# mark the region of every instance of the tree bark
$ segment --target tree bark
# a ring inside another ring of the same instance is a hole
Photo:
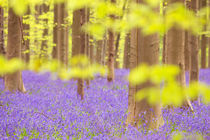
[[[199,39],[197,35],[195,35],[191,34],[191,58],[190,73],[190,82],[197,81],[198,81],[199,77],[199,60],[198,62],[199,58],[198,60],[199,52]],[[198,7],[198,0],[192,0],[191,2],[192,6],[192,10],[196,13],[197,13]]]
[[[108,82],[112,82],[113,81],[115,77],[114,68],[114,57],[115,53],[114,46],[114,33],[110,28],[108,31],[109,39],[109,41],[108,48],[109,46],[108,51],[108,63],[107,61],[108,69],[108,73],[107,78]],[[116,3],[116,0],[111,0],[112,3]],[[114,15],[109,16],[114,20]]]
[[[205,69],[206,67],[206,47],[208,39],[207,38],[205,35],[202,35],[201,40],[201,68]]]
[[[123,64],[123,68],[128,69],[129,69],[129,65],[130,51],[130,34],[129,32],[126,36],[125,40],[124,53]]]
[[[179,67],[181,72],[180,73],[177,77],[177,81],[180,85],[181,86],[185,87],[186,86],[185,73],[185,65],[184,61],[185,57],[184,55],[185,43],[185,31],[182,30],[176,27],[172,27],[168,32],[166,38],[166,47],[167,45],[166,53],[167,57],[166,62],[166,64],[170,64],[175,65]],[[192,111],[193,109],[193,108],[190,101],[187,97],[185,97],[186,99],[184,103],[184,105],[190,107]],[[184,2],[181,0],[172,0],[170,4],[176,2]],[[183,96],[185,96],[184,94]]]
[[[80,28],[81,24],[80,21],[80,17],[81,15],[80,10],[77,10],[73,12],[73,17],[72,32],[72,57],[79,54],[80,52],[81,41],[80,36],[80,31],[81,33]]]
[[[65,10],[65,3],[60,3],[62,4],[58,4],[58,28],[57,32],[58,38],[58,59],[62,64],[66,64],[66,55],[65,57],[66,53],[65,40],[65,28],[64,26],[65,22],[64,24]]]
[[[146,124],[146,128],[157,129],[163,125],[164,121],[163,121],[161,109],[161,105],[159,104],[154,105],[154,106],[150,105],[146,99],[140,101],[136,101],[134,97],[134,93],[135,94],[137,90],[141,90],[145,88],[148,88],[153,86],[157,86],[148,81],[148,82],[145,83],[137,86],[131,86],[133,85],[129,84],[128,108],[128,116],[126,124],[130,124],[136,126],[137,128],[141,125]],[[158,34],[155,34],[147,36],[143,36],[143,35],[140,29],[133,29],[131,32],[131,36],[130,57],[130,64],[131,64],[130,68],[134,68],[135,67],[139,64],[147,63],[149,65],[154,65],[159,63],[159,38]],[[142,3],[144,2],[140,0],[138,2]]]
[[[85,36],[86,36],[85,32],[81,31],[80,34],[80,37],[81,41],[80,39],[81,45],[80,54],[83,55],[85,55],[85,48],[86,44],[84,40],[85,40]],[[78,91],[77,91],[83,101],[84,97],[84,79],[78,79]],[[85,21],[86,18],[85,13],[85,8],[81,9],[80,11],[81,19],[80,17],[81,22],[80,31],[81,29],[81,28],[85,23],[86,19]]]
[[[204,35],[202,35],[201,38],[201,68],[205,69],[206,67],[206,48],[208,40],[206,36]],[[206,7],[207,4],[207,0],[201,0],[201,6],[202,8]],[[204,25],[204,28],[206,32],[207,26],[208,25]]]
[[[48,19],[46,18],[42,21],[44,22],[44,26],[43,35],[42,34],[43,39],[41,43],[41,55],[40,53],[41,57],[42,58],[43,58],[47,60],[48,58],[48,50],[47,52],[48,48],[48,43],[47,45],[48,41]],[[42,9],[42,14],[47,14],[45,13],[49,12],[49,6],[45,4],[43,4],[42,7],[43,11]]]
[[[4,41],[4,10],[1,6],[0,9],[0,55],[5,55],[6,51],[5,53],[5,47],[4,44],[5,46]]]
[[[52,58],[54,59],[58,59],[57,53],[58,49],[58,32],[57,34],[58,30],[58,4],[55,4],[54,7],[54,21],[53,36],[53,41],[54,45],[52,53]]]
[[[134,117],[135,115],[135,94],[137,91],[137,87],[130,84],[129,83],[129,87],[128,102],[128,114],[126,122],[126,126],[130,125],[129,124],[133,126],[135,125]],[[130,35],[131,35],[130,42],[131,40],[130,47],[130,54],[129,61],[130,67],[129,65],[130,69],[131,69],[135,68],[138,64],[136,63],[138,62],[137,59],[137,49],[138,45],[137,41],[138,35],[137,37],[138,31],[137,29],[132,29]]]
[[[191,46],[190,41],[191,43],[190,39],[191,41],[190,32],[189,31],[185,31],[185,42],[184,51],[185,63],[184,61],[185,65],[185,70],[188,71],[190,70],[191,61],[190,56],[191,52],[190,51]],[[191,1],[187,0],[185,0],[185,5],[187,9],[191,9]]]
[[[102,54],[103,44],[103,40],[98,40],[96,43],[96,61],[97,63],[102,65]]]
[[[6,52],[6,56],[8,60],[12,59],[13,58],[17,58],[21,59],[21,40],[20,23],[20,17],[19,17],[15,14],[11,8],[9,9],[8,18],[8,44]],[[12,92],[16,92],[17,90],[24,93],[25,92],[26,92],[23,82],[22,78],[22,74],[21,71],[17,71],[19,72],[14,72],[13,74],[9,74],[5,75],[5,90]]]

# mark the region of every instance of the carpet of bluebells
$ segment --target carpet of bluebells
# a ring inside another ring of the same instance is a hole
[[[81,101],[77,95],[77,82],[73,80],[68,81],[52,80],[51,74],[35,74],[34,72],[26,71],[23,72],[23,80],[28,93],[24,94],[19,93],[13,94],[3,91],[4,87],[3,80],[0,79],[0,140],[13,139],[80,139],[107,140],[111,139],[120,140],[133,140],[137,139],[148,140],[158,140],[171,139],[176,136],[178,139],[181,133],[184,139],[198,139],[203,138],[207,140],[210,139],[210,105],[201,104],[199,107],[195,101],[193,104],[195,111],[193,112],[187,109],[176,108],[174,112],[170,113],[167,109],[163,108],[163,113],[165,124],[157,131],[146,131],[144,128],[139,131],[132,127],[125,129],[124,126],[127,114],[126,115],[128,104],[128,83],[125,77],[130,72],[127,70],[116,70],[116,79],[114,83],[108,83],[105,77],[97,77],[91,81],[90,88],[85,87],[85,100]],[[210,69],[206,70],[201,70],[200,75],[200,81],[204,82],[210,85]]]

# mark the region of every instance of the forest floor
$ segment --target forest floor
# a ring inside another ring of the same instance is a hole
[[[23,80],[28,94],[20,94],[22,93],[13,94],[3,91],[4,87],[2,78],[0,81],[0,139],[51,139],[83,139],[105,140],[112,139],[133,140],[137,139],[146,140],[157,140],[172,139],[173,136],[178,139],[182,137],[185,139],[198,139],[203,138],[207,140],[210,139],[210,105],[201,104],[199,107],[196,102],[192,103],[195,111],[193,113],[188,109],[175,108],[174,113],[170,113],[167,109],[163,108],[163,113],[165,124],[157,131],[147,131],[142,128],[142,131],[138,131],[134,128],[130,127],[126,130],[124,129],[124,125],[127,116],[128,98],[128,83],[126,80],[126,76],[130,72],[127,70],[116,70],[116,78],[114,83],[108,83],[106,79],[107,78],[99,77],[91,81],[90,88],[85,87],[85,100],[81,102],[76,93],[77,87],[77,82],[72,80],[69,81],[53,80],[50,74],[35,74],[34,72],[26,71],[23,72]],[[200,71],[200,81],[210,85],[210,69]],[[187,73],[186,77],[189,77]]]

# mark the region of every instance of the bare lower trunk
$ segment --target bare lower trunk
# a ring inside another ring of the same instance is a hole
[[[80,14],[81,16],[80,10],[77,10],[73,12],[73,17],[72,32],[72,57],[79,54],[80,52],[81,41],[80,36],[80,31],[81,33],[80,28],[81,25],[80,20]]]
[[[123,64],[123,68],[128,69],[129,69],[129,64],[130,50],[129,52],[130,48],[130,35],[129,32],[126,36],[125,40],[124,53]]]
[[[43,39],[41,43],[41,55],[40,53],[41,57],[42,58],[43,58],[47,60],[48,58],[48,53],[47,48],[48,50],[48,43],[47,45],[48,39],[48,20],[46,17],[43,21],[44,23],[44,27],[43,36],[42,34]],[[43,13],[41,14],[45,13],[46,14],[49,10],[49,6],[48,6],[45,4],[42,5]]]
[[[191,57],[190,73],[190,82],[195,82],[193,81],[197,82],[199,78],[199,37],[196,35],[191,34],[191,45],[190,43],[191,47],[191,54],[190,59]],[[199,5],[198,0],[192,0],[191,3],[192,10],[193,10],[196,14],[199,6],[198,7],[198,3]],[[198,100],[200,103],[200,99],[199,98],[195,99]]]
[[[114,54],[115,56],[114,41],[114,32],[110,29],[109,28],[108,34],[109,38],[108,49],[108,59],[107,63],[108,69],[108,73],[107,78],[108,82],[112,82],[113,81],[115,77],[114,68],[114,56],[115,58]],[[110,15],[110,16],[114,21],[115,16],[114,18],[114,15]],[[116,0],[111,0],[112,3],[116,3]]]
[[[135,109],[135,94],[137,91],[137,90],[136,86],[134,86],[130,84],[129,83],[129,87],[128,102],[128,114],[126,122],[126,126],[130,125],[129,124],[133,126],[135,125],[134,117],[135,113],[134,111]],[[130,35],[131,36],[130,40],[131,38],[130,42],[131,40],[130,47],[130,51],[129,64],[130,64],[129,68],[132,69],[136,67],[137,65],[137,45],[138,47],[137,38],[138,30],[136,29],[132,29]]]
[[[85,45],[86,47],[85,36],[86,36],[85,32],[81,31],[80,34],[80,37],[81,41],[80,39],[81,45],[80,54],[83,55],[85,55]],[[78,91],[77,91],[83,101],[84,97],[84,79],[78,79]],[[80,10],[81,16],[80,20],[81,20],[80,24],[81,22],[80,31],[81,29],[81,28],[85,23],[86,19],[85,21],[86,18],[85,13],[85,8],[84,8]]]
[[[1,6],[0,8],[0,55],[5,55],[6,51],[5,53],[4,39],[4,10]]]
[[[115,68],[119,68],[120,67],[119,64],[120,66],[119,61],[119,46],[121,34],[119,32],[117,35],[115,46]]]
[[[57,34],[58,28],[58,24],[57,26],[58,22],[58,4],[55,4],[54,7],[54,21],[53,36],[53,41],[54,45],[52,53],[52,57],[53,59],[57,59],[58,58],[57,54],[58,48],[58,32]]]
[[[98,64],[102,64],[102,52],[103,40],[98,40],[96,43],[96,61]]]
[[[16,16],[12,9],[9,9],[8,28],[8,43],[6,56],[8,60],[12,59],[13,58],[21,58],[21,40],[20,23],[20,17]],[[9,74],[5,75],[5,90],[13,92],[17,91],[24,92],[25,92],[25,89],[23,84],[22,75],[20,71],[16,72],[12,74]]]
[[[114,33],[111,31],[109,31],[108,35],[109,33],[109,42],[108,46],[109,44],[108,53],[108,63],[107,61],[108,69],[108,73],[107,80],[110,82],[114,80],[114,75],[115,77],[114,72]]]
[[[208,39],[207,41],[207,37],[204,36],[206,35],[202,35],[201,40],[201,68],[205,69],[206,67],[206,46]]]
[[[187,31],[185,31],[185,44],[184,49],[185,63],[184,61],[185,65],[185,69],[187,72],[190,68],[190,63],[191,65],[190,59],[191,61],[190,56],[190,41],[189,32]]]

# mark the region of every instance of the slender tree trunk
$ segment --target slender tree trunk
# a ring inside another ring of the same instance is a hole
[[[58,24],[57,26],[58,22],[58,4],[55,4],[54,7],[54,21],[53,36],[53,41],[54,45],[52,53],[52,57],[53,59],[57,59],[58,58],[57,54],[58,48],[58,32],[57,34],[58,30]]]
[[[4,10],[1,6],[0,9],[0,55],[3,55],[4,56],[6,52],[5,53],[4,39]],[[2,76],[4,75],[0,75],[0,78],[4,77]]]
[[[44,26],[43,35],[42,34],[43,39],[41,43],[41,57],[45,58],[43,59],[48,59],[48,50],[47,52],[48,48],[48,43],[47,45],[48,41],[48,19],[46,18],[42,21],[44,22]],[[45,13],[49,12],[49,6],[45,4],[43,4],[42,6],[42,10],[43,8],[42,14],[47,14]]]
[[[84,98],[84,80],[82,79],[78,79],[78,93],[83,101]],[[80,38],[81,40],[80,39],[81,45],[80,54],[83,55],[85,55],[85,47],[86,45],[84,39],[85,41],[85,36],[86,36],[85,32],[81,31]],[[85,12],[85,8],[84,8],[80,10],[81,14],[81,27],[85,24],[85,18],[86,20]],[[79,29],[81,30],[81,28]]]
[[[66,63],[66,58],[65,53],[66,55],[65,39],[65,28],[64,26],[65,22],[64,24],[65,8],[65,3],[62,3],[58,5],[58,28],[57,32],[58,38],[58,60],[64,64]]]
[[[201,68],[205,69],[206,67],[206,48],[208,40],[206,36],[204,35],[202,35],[201,38]],[[207,0],[201,0],[201,6],[202,8],[206,7],[207,3]],[[205,31],[207,29],[207,25],[205,25]]]
[[[6,51],[5,53],[4,39],[4,10],[1,6],[0,8],[0,55],[5,55]]]
[[[68,20],[65,20],[65,30],[64,41],[65,53],[64,51],[65,55],[65,66],[69,67],[68,66],[69,62],[69,31]],[[68,16],[68,11],[66,8],[64,19],[66,19]]]
[[[201,40],[201,68],[205,69],[206,67],[206,47],[208,39],[207,38],[205,35],[202,35]]]
[[[98,40],[96,43],[96,60],[98,64],[102,64],[102,54],[103,44],[103,40]]]
[[[129,52],[130,48],[130,34],[129,32],[126,36],[125,41],[124,52],[124,56],[123,60],[124,58],[123,62],[123,66],[125,69],[129,69],[129,65],[130,51]]]
[[[94,37],[90,36],[90,41],[89,46],[90,44],[89,48],[90,46],[90,59],[91,63],[94,63],[94,59],[95,61],[94,56],[94,47],[93,38]]]
[[[114,57],[115,53],[114,46],[114,33],[110,28],[108,32],[109,38],[109,42],[108,46],[109,44],[108,48],[109,46],[108,51],[108,63],[107,61],[108,68],[108,72],[107,79],[109,82],[113,81],[115,76],[114,69]],[[116,3],[116,0],[111,0],[112,3]],[[109,16],[113,19],[114,19],[114,15]]]
[[[106,56],[106,52],[107,44],[106,32],[103,39],[102,53],[102,65],[106,65],[106,58],[105,60]]]
[[[121,34],[119,33],[118,32],[115,44],[115,68],[119,68],[120,67],[119,64],[120,66],[119,61],[119,46]]]
[[[9,60],[13,58],[21,58],[21,40],[20,23],[20,17],[19,17],[16,15],[15,14],[11,8],[9,9],[8,24],[8,41],[6,55],[7,59]],[[17,91],[17,90],[21,92],[25,92],[26,91],[24,87],[24,85],[22,79],[22,73],[19,71],[12,74],[9,74],[5,75],[5,90],[13,92]]]
[[[166,45],[166,33],[164,33],[163,38],[163,42],[162,55],[162,63],[165,64],[166,62],[166,48],[167,50]],[[163,3],[163,12],[164,22],[164,26],[166,23],[165,24],[166,21],[166,17],[165,16],[166,12],[166,8],[167,4],[166,6],[166,0],[163,0],[162,5]],[[165,26],[163,27],[166,28]]]
[[[80,20],[80,14],[81,16],[80,10],[77,10],[73,12],[73,17],[72,32],[72,57],[79,54],[80,52],[81,41],[80,36],[80,31],[81,33],[80,28],[81,25]]]
[[[184,51],[185,63],[184,61],[185,65],[185,70],[188,71],[190,70],[191,61],[190,56],[191,53],[190,52],[191,48],[190,50],[191,45],[190,47],[191,44],[190,43],[191,41],[189,40],[191,40],[189,31],[185,31],[185,42]],[[191,9],[191,2],[189,0],[185,0],[185,4],[187,9]]]

